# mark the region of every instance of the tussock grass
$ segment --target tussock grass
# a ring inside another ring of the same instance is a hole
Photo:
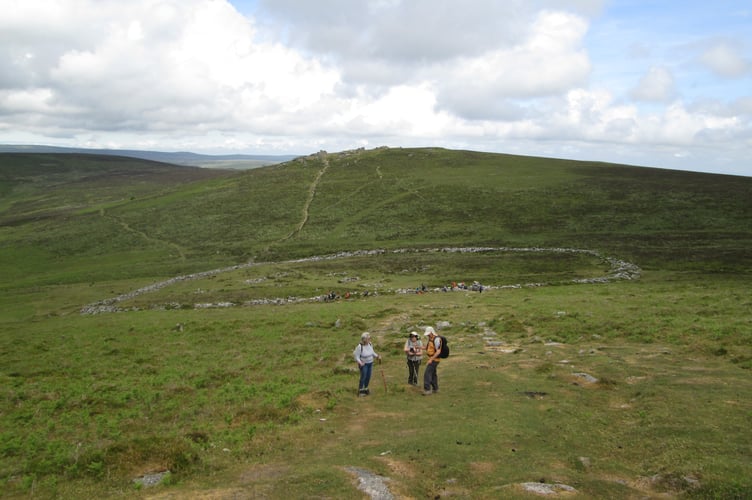
[[[308,157],[287,164],[238,173],[185,171],[169,166],[66,156],[0,157],[0,486],[5,497],[71,498],[164,496],[358,497],[352,466],[390,478],[389,487],[399,497],[453,496],[468,498],[525,497],[518,484],[541,481],[571,485],[582,498],[688,497],[743,498],[750,494],[752,323],[749,289],[750,179],[436,149],[386,150]],[[360,249],[471,246],[568,247],[589,249],[637,263],[644,271],[639,280],[585,285],[560,285],[574,278],[603,275],[603,262],[580,254],[405,254],[293,263],[289,259]],[[409,387],[401,347],[409,330],[446,320],[453,354],[439,366],[441,393],[423,398]],[[142,311],[80,316],[80,307],[172,277],[252,261],[262,264],[168,287],[128,302]],[[356,398],[357,374],[350,353],[365,330],[372,332],[385,363],[375,367],[370,398]],[[354,292],[352,298],[329,302],[200,309],[192,306],[158,309],[151,306],[315,295],[331,289]],[[404,294],[386,291],[475,280],[487,283],[554,282],[546,287]],[[302,230],[288,237],[299,224],[312,183],[325,165]],[[141,486],[133,479],[168,470],[170,475],[153,489]]]

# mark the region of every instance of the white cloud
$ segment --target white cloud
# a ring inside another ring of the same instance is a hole
[[[22,114],[32,112],[53,113],[55,109],[50,101],[53,93],[48,89],[32,89],[30,90],[23,90],[12,92],[4,91],[0,92],[0,107],[10,113],[15,113]]]
[[[525,0],[511,0],[504,2],[481,0],[468,0],[462,4],[449,0],[419,0],[380,2],[355,2],[348,0],[323,0],[315,2],[301,2],[297,0],[268,0],[260,2],[262,11],[271,14],[274,23],[270,28],[284,31],[294,45],[312,53],[327,54],[341,62],[359,59],[384,60],[395,62],[421,63],[440,61],[471,53],[481,53],[489,48],[512,44],[524,30],[531,12]]]
[[[489,51],[472,58],[459,58],[445,63],[432,76],[436,83],[439,97],[439,106],[468,119],[506,119],[518,112],[519,108],[510,103],[508,99],[521,98],[525,99],[559,94],[586,82],[590,66],[587,56],[581,47],[581,41],[586,31],[587,25],[580,17],[560,12],[545,11],[540,13],[530,27],[526,36],[513,46]]]
[[[0,0],[0,142],[29,142],[97,146],[144,147],[173,150],[304,153],[319,149],[337,150],[362,145],[430,145],[557,156],[603,154],[599,159],[652,161],[701,158],[699,151],[722,150],[726,157],[748,162],[750,147],[749,60],[741,34],[720,38],[704,33],[691,40],[638,36],[649,27],[629,25],[618,31],[621,53],[592,45],[614,42],[603,29],[592,38],[593,26],[616,3],[599,0],[467,0],[385,0],[362,2],[347,0],[260,0],[249,19],[224,0]],[[712,71],[697,72],[697,47],[704,49],[700,62]],[[630,57],[629,48],[643,47],[640,60]]]
[[[744,58],[740,49],[726,42],[716,42],[705,50],[700,57],[700,61],[715,74],[725,78],[739,78],[749,73],[752,69],[752,62],[748,59]]]
[[[664,67],[651,67],[647,73],[643,76],[636,87],[631,90],[631,97],[639,101],[668,102],[674,98],[676,93],[674,77],[670,71]]]
[[[337,73],[277,43],[257,43],[253,25],[225,3],[190,0],[161,4],[155,9],[150,2],[107,3],[79,0],[77,10],[86,13],[79,25],[108,26],[109,30],[90,33],[85,40],[74,36],[72,27],[67,34],[57,30],[61,40],[73,42],[52,48],[47,42],[23,48],[36,53],[45,50],[46,65],[37,67],[15,63],[7,70],[28,74],[21,82],[34,81],[32,85],[5,84],[3,103],[17,103],[31,95],[44,95],[48,103],[54,102],[57,108],[34,106],[26,120],[44,127],[46,122],[59,121],[61,109],[68,117],[70,130],[176,130],[180,134],[212,129],[236,129],[254,122],[260,116],[293,114],[319,101],[324,94],[331,92],[338,79]],[[77,24],[72,15],[60,10],[51,17],[62,23]],[[31,23],[44,26],[49,22],[42,16]],[[0,116],[11,111],[11,107],[2,107]]]

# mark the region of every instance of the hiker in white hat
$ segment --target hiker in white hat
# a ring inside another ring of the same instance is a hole
[[[441,338],[437,336],[433,327],[429,326],[425,328],[424,336],[428,337],[424,351],[428,357],[424,371],[424,388],[423,395],[429,395],[437,393],[439,389],[437,369],[439,362],[439,357],[441,353]]]

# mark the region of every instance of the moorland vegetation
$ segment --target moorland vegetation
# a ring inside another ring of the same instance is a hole
[[[7,498],[204,497],[208,498],[357,497],[364,476],[382,478],[394,497],[534,498],[531,482],[579,498],[748,498],[752,493],[752,381],[752,297],[752,182],[749,178],[609,164],[427,148],[324,152],[248,171],[201,169],[112,156],[0,153],[0,489]],[[407,371],[401,349],[409,330],[441,324],[453,351],[439,368],[442,393],[424,399],[406,384]],[[370,331],[385,361],[376,369],[370,398],[356,398],[357,378],[351,353],[363,331]],[[483,293],[461,289],[441,291],[453,282],[489,284]],[[625,277],[612,274],[614,262],[627,263],[634,272]],[[119,296],[116,309],[86,309]],[[335,291],[337,300],[290,300],[322,296]]]

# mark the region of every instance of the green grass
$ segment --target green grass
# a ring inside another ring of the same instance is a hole
[[[397,497],[526,498],[520,482],[564,483],[578,489],[577,498],[746,498],[751,495],[752,303],[749,293],[752,228],[752,179],[437,149],[382,150],[304,158],[287,164],[234,173],[194,170],[129,160],[59,155],[0,156],[0,490],[6,498],[196,497],[351,498],[360,496],[348,467],[360,467],[390,478],[389,487]],[[407,372],[401,349],[408,331],[447,320],[452,355],[439,366],[441,393],[424,398],[405,384]],[[633,262],[644,270],[638,280],[572,285],[571,279],[605,275],[609,265],[593,255],[552,252],[444,253],[426,249],[470,246],[578,248]],[[178,276],[247,263],[255,264],[176,284],[118,303],[134,311],[82,316],[81,307]],[[385,362],[375,368],[371,398],[356,398],[357,374],[350,355],[363,331],[371,331]],[[350,300],[243,306],[253,299],[311,297],[332,290],[354,293]],[[548,286],[448,292],[432,291],[452,280],[487,284],[552,283]],[[422,250],[299,262],[294,259],[358,249]],[[132,479],[167,469],[170,477],[155,488],[139,487]],[[302,229],[296,233],[313,181],[325,166]],[[433,289],[427,294],[397,293],[422,284]],[[229,308],[198,308],[196,303],[234,302]]]
[[[179,259],[187,272],[252,260],[274,261],[360,249],[450,246],[531,246],[588,248],[637,262],[643,268],[671,266],[678,271],[690,266],[719,271],[748,271],[752,265],[749,247],[751,182],[746,178],[580,162],[431,149],[366,151],[358,153],[308,157],[286,164],[232,173],[207,170],[204,181],[184,166],[148,175],[135,167],[124,176],[120,163],[99,162],[105,173],[53,183],[29,180],[10,168],[5,177],[15,187],[9,199],[15,201],[2,215],[0,245],[43,245],[55,253],[98,251],[103,245],[133,250],[135,246],[161,247],[166,254],[145,277],[159,275],[169,259]],[[309,219],[300,232],[288,238],[300,221],[310,186],[327,164],[309,209]],[[39,196],[53,197],[35,209],[27,208],[30,186],[38,186]],[[109,233],[91,229],[92,224],[107,226]],[[136,260],[150,264],[153,260],[133,254]],[[66,207],[78,199],[74,215]],[[144,194],[132,195],[136,185]],[[81,195],[82,190],[89,194],[89,203]]]
[[[724,280],[712,283],[717,302],[726,306],[694,317],[709,290],[672,289],[649,280],[640,282],[446,294],[383,296],[333,303],[213,310],[148,311],[96,316],[65,315],[52,320],[6,325],[2,342],[3,392],[2,474],[8,487],[22,494],[26,477],[42,496],[75,487],[80,495],[128,490],[131,478],[155,469],[171,469],[173,484],[162,488],[199,490],[241,485],[245,471],[266,467],[285,468],[288,480],[252,483],[276,496],[307,496],[310,477],[333,476],[319,492],[341,497],[354,494],[350,481],[338,468],[354,464],[393,478],[396,490],[407,496],[450,493],[490,499],[505,485],[541,479],[571,484],[588,497],[635,495],[641,477],[694,477],[702,484],[721,484],[749,476],[750,358],[750,304],[737,301],[744,283]],[[406,371],[400,349],[409,328],[448,320],[453,355],[440,366],[441,394],[426,399],[405,387]],[[385,393],[377,366],[371,398],[365,401],[353,397],[357,379],[349,356],[363,330],[373,331],[385,360],[383,367],[389,391]],[[514,353],[505,353],[487,345],[490,331]],[[454,482],[430,482],[425,476],[433,468]],[[737,317],[725,333],[714,329],[729,313]],[[584,371],[602,381],[591,386],[572,375]],[[675,297],[683,299],[667,313],[655,305]],[[542,399],[529,398],[525,392],[546,393]]]

